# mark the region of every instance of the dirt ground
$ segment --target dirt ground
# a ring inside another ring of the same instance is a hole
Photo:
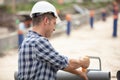
[[[68,56],[69,57],[77,57],[85,55],[91,56],[95,56],[100,57],[100,58],[102,62],[102,71],[106,71],[111,72],[111,75],[112,79],[110,80],[116,80],[116,73],[119,69],[120,71],[120,26],[120,21],[118,21],[118,36],[115,38],[112,37],[113,27],[113,20],[112,16],[110,17],[108,17],[106,22],[100,21],[96,22],[93,29],[90,28],[89,24],[84,25],[77,29],[72,31],[70,36],[69,37],[65,34],[62,35],[49,40],[51,43],[57,51],[64,55]],[[0,60],[0,80],[14,80],[14,72],[17,71],[17,67],[18,63],[17,64],[18,57],[18,53],[17,49],[12,49],[14,50],[7,51],[6,50],[5,55],[1,55]],[[96,65],[99,63],[94,63],[92,64]]]

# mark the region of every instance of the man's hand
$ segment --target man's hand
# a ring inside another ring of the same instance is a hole
[[[89,57],[85,56],[86,57],[83,57],[75,59],[69,59],[69,63],[67,67],[63,69],[65,71],[78,75],[84,79],[84,80],[88,80],[86,73],[88,71],[83,71],[82,73],[82,69],[81,71],[80,67],[86,69],[89,67],[90,61]]]
[[[77,69],[77,71],[79,74],[78,75],[85,80],[88,80],[87,73],[87,71],[84,72],[79,69]]]
[[[84,80],[88,80],[87,73],[87,69],[84,73],[81,69],[82,68],[80,68],[76,69],[67,71],[68,72],[75,74],[79,76]],[[63,70],[65,71],[67,70]]]
[[[81,57],[79,60],[82,68],[86,68],[85,69],[89,67],[90,61],[89,57],[87,56],[83,56],[85,57]]]

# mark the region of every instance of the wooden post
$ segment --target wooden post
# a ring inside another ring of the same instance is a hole
[[[15,13],[16,11],[16,0],[12,0],[12,12]]]

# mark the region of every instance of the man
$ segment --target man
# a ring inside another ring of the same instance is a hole
[[[117,30],[118,18],[119,9],[118,5],[116,1],[114,1],[113,4],[113,15],[114,19],[113,24],[113,37],[117,37]]]
[[[55,30],[56,20],[56,18],[58,22],[58,15],[57,15],[55,7],[51,4],[45,1],[42,1],[38,2],[34,5],[30,14],[30,15],[32,18],[33,26],[32,30],[29,31],[21,46],[19,50],[19,54],[18,69],[18,80],[56,80],[56,74],[58,70],[62,70],[73,73],[80,76],[86,80],[88,79],[85,72],[83,72],[79,69],[77,68],[81,67],[84,68],[88,68],[90,62],[88,57],[84,57],[76,59],[68,59],[68,58],[64,56],[59,54],[52,46],[47,38],[49,38],[54,30]]]

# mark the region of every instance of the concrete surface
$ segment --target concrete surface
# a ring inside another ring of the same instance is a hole
[[[57,37],[50,39],[51,44],[52,44],[57,51],[61,54],[65,55],[69,57],[79,57],[85,55],[92,56],[96,56],[101,58],[102,64],[102,70],[105,71],[110,71],[112,75],[112,79],[110,80],[116,80],[115,76],[117,71],[120,70],[120,26],[120,21],[118,21],[118,37],[114,38],[112,36],[113,23],[113,19],[112,16],[110,17],[108,17],[106,22],[100,21],[96,22],[93,29],[90,28],[89,24],[83,25],[79,28],[76,30],[74,30],[72,31],[70,36],[69,37],[65,34],[63,34]],[[12,49],[14,50],[6,51],[4,52],[7,54],[1,55],[0,60],[0,80],[14,80],[13,73],[14,75],[14,71],[17,71],[17,65],[18,53],[17,49]],[[97,65],[97,63],[93,64],[96,65]]]

